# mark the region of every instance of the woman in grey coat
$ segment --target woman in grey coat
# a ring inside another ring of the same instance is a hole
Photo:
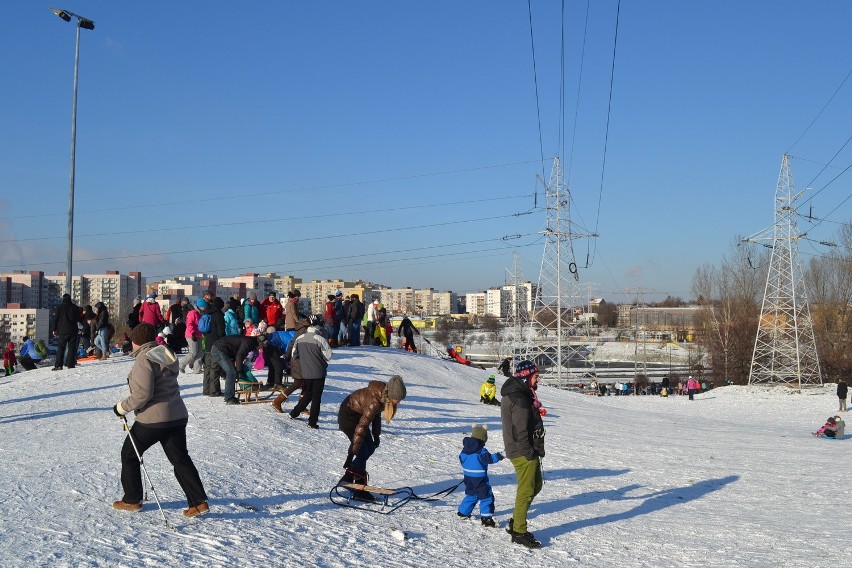
[[[130,355],[136,359],[127,380],[131,395],[113,406],[114,413],[122,418],[131,411],[135,411],[136,419],[121,449],[121,481],[124,492],[122,499],[113,503],[113,508],[133,512],[142,510],[143,488],[139,457],[152,445],[160,443],[168,459],[173,466],[175,475],[186,496],[189,507],[182,512],[186,517],[193,517],[208,512],[208,499],[196,468],[188,452],[186,444],[186,425],[188,421],[188,411],[180,396],[178,382],[178,360],[170,349],[156,344],[157,331],[151,324],[140,323],[131,330],[130,337],[134,350]]]

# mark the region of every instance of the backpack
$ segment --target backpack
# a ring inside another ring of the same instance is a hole
[[[199,319],[197,327],[200,332],[206,334],[210,332],[212,323],[212,318],[211,314],[203,314]]]

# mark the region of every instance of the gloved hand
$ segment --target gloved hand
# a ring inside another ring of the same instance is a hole
[[[197,342],[198,340],[195,333],[194,332],[191,336],[191,340],[194,342]]]
[[[542,417],[546,416],[547,412],[546,408],[542,407],[541,406],[538,410],[541,417],[542,415]]]
[[[118,406],[117,404],[113,406],[113,410],[116,416],[120,418],[122,418],[125,416],[118,410]]]
[[[380,439],[378,436],[374,436],[374,447],[377,448],[379,447],[380,443]]]
[[[500,461],[504,460],[506,456],[501,452],[498,452],[497,454],[498,458],[498,461]]]

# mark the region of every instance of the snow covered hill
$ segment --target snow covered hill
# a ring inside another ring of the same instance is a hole
[[[456,454],[472,423],[489,424],[491,452],[503,449],[498,408],[478,403],[478,386],[490,374],[436,358],[387,349],[363,347],[335,349],[326,388],[319,431],[274,412],[268,403],[230,407],[201,395],[201,375],[181,375],[182,392],[191,414],[187,432],[189,448],[210,496],[211,514],[192,520],[183,519],[184,497],[159,446],[150,449],[144,460],[173,530],[166,528],[152,496],[140,514],[113,511],[111,501],[121,498],[119,451],[125,434],[110,407],[127,394],[125,378],[132,362],[122,357],[56,373],[44,368],[0,381],[0,424],[3,494],[0,503],[0,566],[514,566],[667,567],[694,566],[797,567],[850,565],[846,536],[852,520],[847,501],[852,440],[817,440],[809,434],[837,409],[832,385],[799,395],[776,389],[728,387],[701,394],[692,403],[684,397],[594,397],[543,387],[538,394],[548,409],[544,489],[530,509],[530,527],[544,547],[533,552],[511,544],[505,531],[455,517],[462,489],[437,502],[414,501],[388,516],[331,505],[327,493],[341,474],[348,441],[336,428],[336,410],[345,395],[372,380],[400,374],[408,384],[408,395],[369,464],[372,483],[387,487],[410,486],[421,496],[448,488],[462,480]],[[496,518],[504,528],[514,505],[514,472],[506,460],[490,468],[496,499]]]

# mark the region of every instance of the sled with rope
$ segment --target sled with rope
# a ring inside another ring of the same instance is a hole
[[[451,487],[425,497],[418,496],[411,487],[404,487],[392,489],[369,485],[365,483],[341,481],[330,490],[329,497],[330,501],[336,505],[385,514],[390,514],[403,506],[411,500],[428,501],[437,501],[439,497],[448,495],[461,485],[461,482]]]

